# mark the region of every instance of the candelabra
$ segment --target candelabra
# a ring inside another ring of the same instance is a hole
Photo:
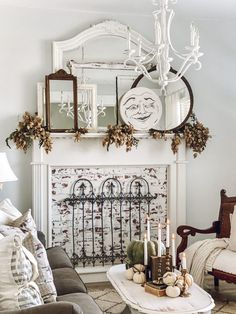
[[[174,15],[174,11],[168,7],[168,2],[176,3],[178,0],[153,0],[153,5],[157,6],[157,10],[153,11],[155,38],[154,45],[147,54],[143,54],[142,43],[142,38],[134,39],[128,27],[128,57],[124,62],[125,65],[134,65],[135,71],[143,75],[152,82],[158,83],[164,92],[166,87],[169,83],[179,80],[192,65],[196,65],[197,70],[201,69],[201,64],[198,59],[204,54],[198,51],[200,50],[199,42],[199,31],[192,23],[190,27],[191,35],[190,45],[185,47],[185,52],[183,53],[178,52],[172,45],[170,33],[171,25]],[[168,77],[173,59],[170,55],[171,51],[173,56],[177,57],[182,60],[183,60],[180,68],[174,76]],[[155,65],[158,76],[158,78],[154,78],[148,71],[148,67],[150,64]],[[135,40],[138,44],[138,51],[132,47],[131,43]]]

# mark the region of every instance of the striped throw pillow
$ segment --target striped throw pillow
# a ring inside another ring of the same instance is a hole
[[[30,252],[22,246],[22,240],[20,236],[16,234],[14,234],[0,239],[0,310],[10,310],[23,309],[43,304],[43,302],[37,285],[35,280],[38,276],[37,262]]]

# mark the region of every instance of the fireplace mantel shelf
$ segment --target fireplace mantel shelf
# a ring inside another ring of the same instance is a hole
[[[89,132],[85,134],[83,134],[82,133],[81,138],[105,138],[103,137],[107,134],[104,132]],[[74,137],[74,133],[51,133],[51,137],[54,138],[72,138]],[[151,136],[150,136],[148,132],[142,133],[136,133],[135,132],[134,137],[141,139],[150,139],[153,137]],[[168,138],[172,138],[173,136],[173,134],[167,134],[166,137]]]

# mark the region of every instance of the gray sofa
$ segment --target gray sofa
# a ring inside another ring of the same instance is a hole
[[[57,291],[58,296],[57,298],[57,302],[34,307],[23,310],[7,311],[1,311],[0,314],[101,314],[103,313],[95,302],[87,293],[86,287],[80,277],[74,269],[72,264],[68,256],[62,248],[58,247],[52,247],[47,250],[48,259],[53,273],[54,281]],[[45,243],[42,233],[39,236],[41,242]]]

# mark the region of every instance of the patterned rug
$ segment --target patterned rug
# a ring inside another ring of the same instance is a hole
[[[209,293],[210,293],[215,301],[216,306],[212,311],[212,313],[223,314],[236,314],[236,285],[227,283],[220,281],[220,286],[218,290],[215,290],[213,283],[213,277],[208,276],[205,281],[205,285],[204,289]],[[120,314],[125,309],[125,305],[120,297],[113,287],[108,283],[100,283],[96,284],[89,284],[87,285],[89,293],[95,300],[100,307],[104,313],[111,314]]]

